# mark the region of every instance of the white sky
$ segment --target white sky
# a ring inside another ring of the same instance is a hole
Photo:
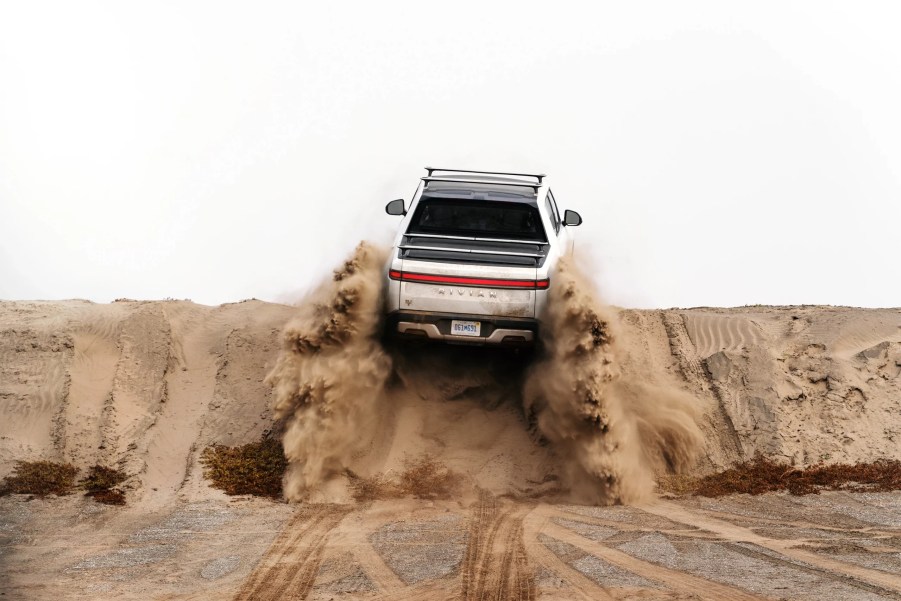
[[[383,213],[386,201],[411,195],[425,164],[479,169],[538,170],[549,173],[559,203],[584,215],[576,250],[591,259],[602,294],[612,303],[641,307],[801,303],[900,306],[899,229],[901,217],[901,4],[894,2],[740,2],[410,3],[25,2],[0,2],[0,299],[189,298],[208,305],[249,298],[290,301],[336,265],[362,237],[386,241],[397,220]]]

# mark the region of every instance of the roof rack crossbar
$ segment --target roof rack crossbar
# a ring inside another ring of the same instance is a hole
[[[430,178],[435,171],[454,173],[466,173],[488,175],[502,175],[528,177],[536,178],[538,183],[541,184],[546,175],[542,174],[517,173],[513,172],[497,172],[472,170],[452,169],[429,167],[425,167]]]
[[[489,242],[507,243],[531,245],[544,245],[549,244],[545,241],[535,240],[523,240],[479,237],[436,234],[430,234],[406,232],[403,236],[412,237],[431,238],[472,241]]]
[[[532,188],[537,192],[541,185],[540,183],[516,182],[484,181],[486,180],[473,180],[449,178],[433,177],[425,177],[420,179],[427,183],[434,182],[463,183],[468,184],[494,185]]]
[[[544,254],[536,253],[515,252],[471,249],[461,249],[448,247],[417,245],[408,245],[402,244],[397,247],[403,250],[443,251],[448,252],[466,254],[481,254],[496,255],[517,256],[535,258],[541,258],[545,256]]]

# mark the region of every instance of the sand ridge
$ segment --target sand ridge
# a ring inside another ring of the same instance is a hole
[[[0,465],[0,473],[8,474],[15,460],[40,458],[70,462],[83,469],[96,463],[118,466],[132,476],[129,485],[134,500],[163,505],[178,493],[192,490],[201,495],[208,494],[198,470],[199,453],[213,442],[230,445],[257,439],[272,423],[269,406],[270,388],[262,382],[274,359],[279,331],[291,313],[291,307],[250,301],[210,308],[184,301],[93,303],[84,301],[0,303]]]
[[[208,307],[184,301],[93,303],[82,301],[40,302],[0,302],[0,476],[10,473],[15,460],[47,459],[69,461],[82,468],[98,462],[120,466],[134,476],[130,484],[135,499],[156,487],[153,497],[181,494],[209,495],[198,470],[198,452],[211,443],[231,445],[252,442],[276,424],[270,411],[272,391],[263,381],[276,362],[282,327],[296,313],[295,307],[255,301]],[[674,380],[700,404],[705,441],[704,458],[695,469],[707,471],[760,452],[802,465],[823,461],[867,461],[882,457],[901,459],[901,410],[901,310],[822,307],[750,307],[746,308],[651,311],[618,310],[620,325],[630,342],[621,362],[622,371],[650,382]],[[521,426],[522,438],[507,448],[525,448],[528,425],[490,384],[492,365],[475,375],[469,389],[456,390],[450,375],[442,382],[423,381],[423,364],[412,364],[400,370],[412,394],[386,409],[402,417],[393,426],[426,432],[426,437],[411,437],[408,450],[395,439],[381,440],[381,447],[397,465],[406,451],[418,452],[441,443],[442,427],[429,417],[443,408],[450,429],[455,421],[470,419],[469,426],[496,418],[506,436]],[[427,362],[425,354],[409,361]]]

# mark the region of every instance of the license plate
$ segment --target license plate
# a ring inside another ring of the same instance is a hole
[[[480,336],[480,322],[476,321],[472,321],[452,320],[451,325],[451,334],[465,336]]]

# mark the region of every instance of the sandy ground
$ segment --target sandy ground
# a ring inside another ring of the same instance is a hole
[[[552,450],[535,442],[509,389],[467,378],[465,387],[423,376],[420,367],[408,370],[407,395],[385,410],[392,424],[376,455],[395,465],[408,452],[432,451],[487,493],[464,502],[395,500],[353,505],[288,504],[223,496],[205,483],[198,459],[206,445],[253,442],[273,426],[271,389],[263,381],[276,362],[281,330],[296,309],[252,300],[213,308],[180,301],[95,303],[67,302],[0,302],[0,478],[10,473],[16,460],[68,461],[83,469],[100,462],[128,472],[126,508],[106,507],[77,496],[32,501],[18,495],[0,499],[0,599],[356,599],[706,598],[869,599],[901,598],[901,494],[825,494],[801,498],[778,495],[751,498],[659,500],[636,507],[591,507],[521,500],[543,489],[540,477],[560,465]],[[901,311],[818,307],[749,307],[745,308],[619,312],[625,346],[622,370],[650,382],[679,388],[697,398],[706,443],[695,473],[708,472],[759,452],[797,464],[901,457]]]
[[[860,600],[901,599],[901,494],[827,494],[800,498],[777,494],[719,499],[661,500],[638,507],[601,507],[519,502],[487,496],[469,504],[407,500],[355,505],[295,505],[245,498],[182,503],[153,512],[106,507],[79,497],[26,501],[21,498],[0,498],[0,562],[3,599],[409,599],[825,599]]]

